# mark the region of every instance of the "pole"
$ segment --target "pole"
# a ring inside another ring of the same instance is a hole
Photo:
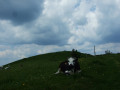
[[[94,47],[94,56],[96,56],[95,48],[95,44]]]

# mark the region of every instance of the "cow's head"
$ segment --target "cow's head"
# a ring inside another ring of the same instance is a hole
[[[74,61],[75,59],[71,57],[69,58],[68,59],[68,64],[70,65],[74,65]]]

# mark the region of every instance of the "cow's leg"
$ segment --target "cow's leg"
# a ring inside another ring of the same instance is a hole
[[[81,70],[76,71],[79,73],[83,71]]]
[[[61,70],[60,67],[57,72],[54,74],[59,74]]]
[[[77,62],[75,63],[74,74],[75,72],[80,73],[81,71],[80,64]]]
[[[71,75],[71,71],[67,70],[65,72],[66,75]]]

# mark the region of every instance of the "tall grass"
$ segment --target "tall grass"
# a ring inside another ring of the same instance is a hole
[[[120,88],[119,81],[120,83],[120,77],[119,79],[120,73],[120,69],[119,71],[120,66],[120,62],[119,57],[120,59],[120,54],[101,55],[94,57],[93,57],[89,55],[86,59],[86,55],[82,54],[83,55],[80,59],[79,57],[79,62],[81,66],[82,71],[80,74],[76,74],[67,76],[63,74],[55,75],[54,74],[57,70],[60,63],[61,62],[65,60],[69,57],[71,52],[64,52],[66,51],[63,52],[51,53],[32,57],[20,60],[10,64],[10,68],[5,70],[5,69],[0,70],[0,90],[119,90]],[[6,64],[5,68],[7,66]]]

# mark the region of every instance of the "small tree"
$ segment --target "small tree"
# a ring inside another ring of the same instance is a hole
[[[109,50],[106,50],[105,53],[106,54],[110,54],[113,53]]]
[[[73,49],[72,48],[71,56],[77,58],[81,57],[80,56],[80,54],[77,50]]]

